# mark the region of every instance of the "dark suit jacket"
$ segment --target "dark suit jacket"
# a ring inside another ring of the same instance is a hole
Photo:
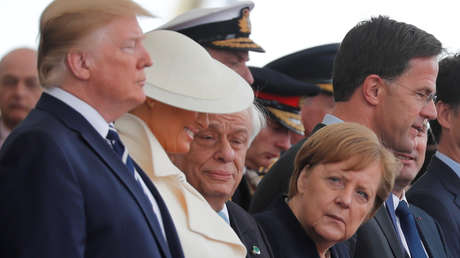
[[[439,222],[446,238],[447,246],[453,257],[460,257],[460,180],[453,170],[447,165],[434,155],[425,175],[421,177],[409,191],[407,197],[411,202],[423,209]]]
[[[159,205],[168,241],[167,244],[160,232],[153,227],[156,218],[152,206],[140,186],[117,155],[86,119],[73,109],[45,92],[29,115],[10,135],[0,152],[0,257],[45,257],[49,258],[104,257],[119,258],[134,257],[138,258],[167,257],[183,257],[182,250],[172,221],[168,211],[157,190],[138,166],[137,169]]]
[[[319,257],[316,247],[314,243],[305,232],[302,226],[283,199],[281,196],[279,199],[274,202],[270,209],[262,213],[256,214],[255,217],[267,235],[273,251],[276,258],[310,258]],[[338,258],[349,257],[350,249],[343,243],[339,243],[331,248],[331,254],[333,258]]]
[[[279,159],[270,169],[268,173],[263,178],[259,184],[252,198],[249,210],[252,213],[262,212],[267,209],[274,200],[279,198],[283,195],[287,193],[289,186],[289,181],[294,169],[294,163],[296,155],[307,138],[305,138],[297,143],[284,153]],[[326,125],[321,123],[313,129],[312,134]]]
[[[385,206],[381,206],[374,217],[360,227],[357,232],[355,238],[350,240],[354,242],[349,245],[355,245],[355,249],[354,258],[383,257],[388,258],[392,257],[399,258],[409,258],[400,240],[390,216]],[[429,257],[436,258],[442,258],[449,257],[444,238],[439,225],[427,214],[422,210],[416,207],[412,204],[409,204],[410,210],[414,216],[420,236]]]
[[[270,258],[274,257],[268,241],[267,237],[260,226],[250,214],[236,204],[229,200],[226,204],[229,215],[230,221],[231,226],[245,246],[247,250],[247,258],[253,257],[266,258]],[[256,254],[257,247],[260,251],[260,254]]]

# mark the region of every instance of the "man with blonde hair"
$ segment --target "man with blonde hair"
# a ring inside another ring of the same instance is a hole
[[[49,258],[94,257],[159,257],[184,257],[171,217],[159,193],[144,173],[132,160],[111,124],[116,119],[145,100],[143,89],[145,79],[144,68],[153,64],[142,43],[143,35],[136,19],[137,15],[151,15],[131,0],[66,1],[54,0],[43,12],[40,21],[40,41],[38,57],[38,67],[40,82],[46,88],[36,106],[29,115],[9,136],[0,152],[0,229],[0,257],[45,257]],[[25,149],[29,155],[23,155]]]

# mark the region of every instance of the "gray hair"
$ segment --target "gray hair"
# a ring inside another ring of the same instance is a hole
[[[249,142],[248,141],[248,146],[250,146],[252,142],[259,133],[266,125],[266,118],[264,113],[262,109],[258,104],[254,103],[248,108],[249,115],[250,114],[252,125],[252,129]]]

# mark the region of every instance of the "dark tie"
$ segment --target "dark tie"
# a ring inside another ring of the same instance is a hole
[[[417,226],[416,228],[415,220],[410,211],[406,202],[407,201],[400,201],[398,206],[396,210],[396,214],[399,218],[401,226],[403,232],[411,254],[411,258],[425,258],[427,257],[421,243],[421,239],[418,233]]]
[[[122,161],[128,168],[131,174],[139,184],[142,189],[142,187],[139,181],[135,177],[135,169],[133,160],[130,157],[127,150],[121,141],[117,132],[112,123],[109,123],[109,131],[106,137],[116,154],[120,157]],[[158,232],[162,232],[157,216],[154,210],[153,225],[154,229]],[[158,241],[164,241],[165,245],[168,246],[168,244],[165,238]],[[147,196],[145,192],[143,193]]]
[[[116,130],[113,126],[112,122],[110,125],[109,123],[109,130],[106,138],[109,142],[113,149],[121,159],[123,163],[127,166],[133,177],[135,176],[135,171],[134,164],[128,153],[127,149],[125,147],[122,143]]]

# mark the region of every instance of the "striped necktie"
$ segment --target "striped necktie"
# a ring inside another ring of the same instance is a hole
[[[125,147],[122,143],[116,130],[113,125],[113,123],[109,123],[109,130],[107,135],[106,138],[109,142],[112,148],[115,152],[121,159],[122,161],[127,167],[131,173],[134,178],[135,174],[135,169],[133,161],[129,155],[127,150]]]

